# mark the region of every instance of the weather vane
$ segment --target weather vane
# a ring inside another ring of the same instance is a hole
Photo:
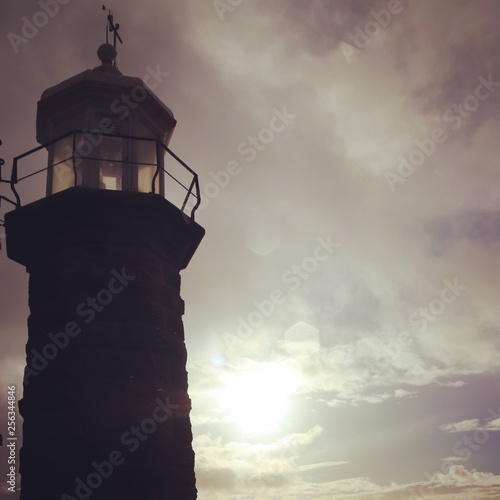
[[[106,27],[106,43],[109,43],[109,32],[112,32],[114,36],[113,43],[115,50],[116,48],[116,44],[117,38],[121,44],[123,42],[118,32],[120,26],[118,23],[114,25],[114,19],[112,10],[107,9],[105,5],[102,5],[102,10],[109,12],[107,17],[108,23]]]

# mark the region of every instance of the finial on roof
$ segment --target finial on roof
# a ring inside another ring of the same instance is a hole
[[[98,57],[103,64],[107,64],[112,65],[114,64],[117,56],[117,52],[115,47],[108,43],[104,43],[98,48],[97,53]]]
[[[104,43],[97,49],[97,54],[102,64],[93,70],[96,71],[114,74],[121,75],[122,73],[118,69],[116,65],[116,61],[117,53],[116,49],[112,45],[108,43]]]

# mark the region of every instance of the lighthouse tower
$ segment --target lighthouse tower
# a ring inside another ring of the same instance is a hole
[[[5,216],[8,257],[26,267],[29,277],[29,315],[23,399],[18,403],[23,419],[23,446],[21,450],[21,500],[58,499],[191,500],[196,498],[195,478],[183,324],[184,303],[180,296],[180,272],[187,266],[204,235],[204,229],[195,222],[194,215],[200,199],[197,175],[167,147],[176,123],[173,114],[139,78],[123,76],[116,66],[116,48],[106,43],[97,50],[101,64],[44,91],[38,104],[37,139],[41,146],[14,159],[11,183],[17,206]],[[27,177],[46,183],[46,197],[22,206],[22,181]],[[19,175],[18,165],[33,153],[47,150],[47,164],[34,167],[35,177]],[[171,172],[169,164],[183,171],[180,178]]]

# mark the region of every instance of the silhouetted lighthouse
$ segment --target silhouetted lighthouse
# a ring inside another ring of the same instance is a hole
[[[180,296],[180,271],[186,267],[204,235],[204,229],[194,221],[194,213],[200,202],[197,176],[166,147],[176,124],[173,114],[140,79],[123,76],[115,65],[116,49],[106,43],[97,50],[102,65],[83,72],[45,91],[38,104],[37,141],[43,146],[14,159],[11,183],[17,207],[5,216],[8,257],[26,267],[29,274],[29,305],[27,363],[24,379],[24,396],[19,406],[24,420],[24,444],[21,452],[22,500],[93,499],[191,500],[196,498],[189,397],[187,391],[186,352],[182,320],[184,304]],[[47,171],[47,197],[23,206],[21,162],[42,177],[40,170]],[[28,158],[46,147],[49,161],[44,165],[25,163]],[[179,168],[176,175],[168,166]]]

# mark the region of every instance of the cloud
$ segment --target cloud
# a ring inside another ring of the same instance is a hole
[[[439,427],[442,430],[449,433],[456,433],[469,432],[477,430],[482,431],[492,431],[490,432],[500,431],[500,418],[496,418],[482,423],[479,419],[470,419],[443,425]]]
[[[452,433],[461,432],[468,432],[479,428],[479,419],[467,419],[469,420],[464,420],[460,422],[453,423],[440,426],[441,430]]]
[[[459,465],[455,465],[450,467],[448,474],[441,473],[437,473],[432,476],[430,483],[434,483],[432,488],[434,492],[447,487],[456,487],[462,489],[470,488],[472,490],[476,488],[480,489],[490,486],[494,486],[500,492],[500,476],[496,476],[495,474],[482,472],[474,470],[470,471],[463,466]]]
[[[444,387],[448,387],[457,388],[462,387],[467,384],[463,381],[459,380],[458,381],[448,382],[441,382],[438,384]]]
[[[338,461],[336,462],[332,461],[328,461],[330,462],[325,462],[313,464],[301,465],[297,468],[300,472],[309,471],[326,468],[335,467],[341,465],[347,464],[350,462],[344,461]]]
[[[193,443],[196,454],[196,470],[197,480],[202,487],[210,491],[230,490],[243,492],[252,488],[262,489],[282,487],[286,484],[293,482],[294,473],[300,469],[296,463],[302,449],[309,445],[321,435],[322,430],[318,425],[303,433],[295,433],[289,434],[277,440],[266,443],[259,442],[231,441],[225,441],[220,437],[215,438],[208,434],[197,435]],[[310,469],[321,467],[319,464],[317,467],[311,466]]]
[[[388,485],[377,484],[365,477],[352,477],[347,479],[317,483],[306,482],[301,477],[297,477],[291,482],[280,484],[280,496],[289,500],[297,500],[305,498],[312,498],[324,500],[345,500],[346,496],[358,500],[372,500],[376,498],[391,500],[404,500],[430,497],[442,500],[484,500],[494,498],[500,494],[500,476],[474,470],[470,471],[459,465],[451,466],[447,474],[441,473],[431,476],[428,481],[403,484],[392,483]],[[236,493],[241,499],[250,500],[257,495],[261,498],[270,498],[277,493],[270,487],[265,487],[256,483],[250,489],[248,484],[231,493],[222,491],[206,491],[203,497],[210,500],[217,498],[223,500],[230,500]]]

